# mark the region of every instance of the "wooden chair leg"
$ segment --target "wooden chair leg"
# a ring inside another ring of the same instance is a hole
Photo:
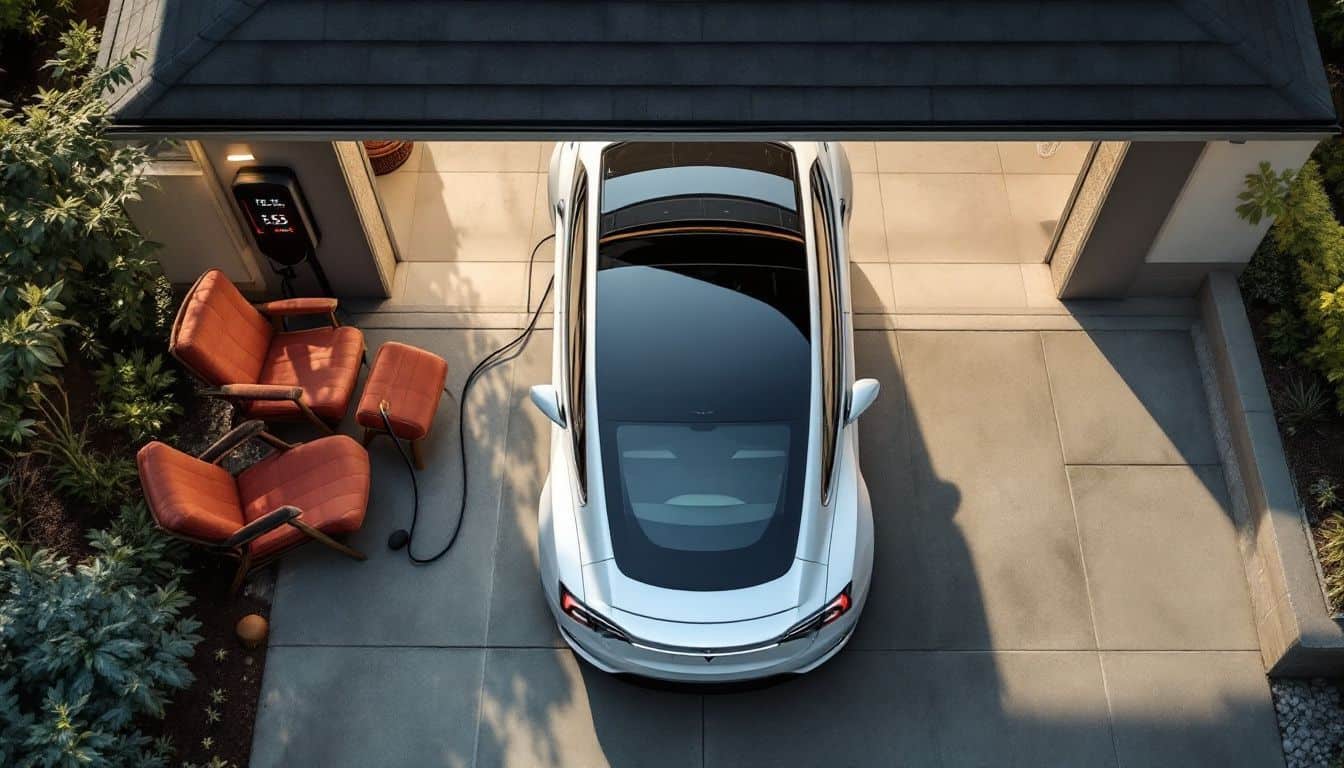
[[[315,540],[351,558],[362,561],[367,559],[363,553],[339,542],[317,529],[295,518],[288,523],[296,527]]]
[[[417,470],[424,470],[425,466],[423,454],[422,444],[425,438],[415,440],[411,441],[411,452],[414,465]]]
[[[244,552],[239,559],[239,565],[229,590],[229,597],[237,597],[245,577],[250,569],[252,560],[250,552]]]
[[[321,419],[303,402],[300,399],[297,403],[305,417],[312,423],[320,428],[325,434],[329,435],[336,434],[332,427]]]

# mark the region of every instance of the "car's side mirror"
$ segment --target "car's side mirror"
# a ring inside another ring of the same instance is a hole
[[[535,385],[530,388],[530,398],[535,407],[550,420],[562,428],[567,427],[566,422],[561,410],[559,395],[554,385],[545,385]]]
[[[881,386],[879,380],[868,378],[856,380],[851,390],[848,412],[846,418],[846,424],[853,423],[874,403],[880,392]]]

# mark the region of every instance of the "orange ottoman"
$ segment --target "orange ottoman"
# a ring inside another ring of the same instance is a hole
[[[415,466],[424,469],[421,444],[429,433],[443,390],[448,370],[446,361],[433,353],[399,342],[386,342],[380,348],[373,363],[356,415],[356,422],[365,428],[363,441],[366,446],[373,437],[387,431],[378,406],[387,400],[389,420],[397,437],[410,442]]]

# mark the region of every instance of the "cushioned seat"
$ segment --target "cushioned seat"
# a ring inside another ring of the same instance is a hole
[[[353,327],[341,326],[275,334],[271,341],[256,383],[267,385],[297,386],[303,390],[303,400],[313,412],[323,419],[334,423],[343,420],[356,385],[363,357],[364,344],[361,332]],[[298,419],[302,416],[297,404],[289,401],[255,400],[244,404],[243,410],[246,417],[268,420]]]
[[[411,442],[413,458],[416,466],[423,469],[421,442],[429,432],[440,402],[448,370],[446,361],[431,352],[398,342],[385,342],[377,353],[356,412],[356,422],[365,428],[364,444],[368,444],[373,436],[387,429],[380,412],[380,403],[388,403],[388,421],[397,437]]]
[[[316,540],[359,560],[365,556],[329,537],[358,531],[364,520],[370,485],[368,453],[354,440],[344,435],[324,437],[309,443],[292,445],[264,432],[264,423],[253,419],[230,432],[196,458],[154,440],[137,452],[138,470],[147,503],[155,522],[168,533],[222,550],[241,560],[233,585],[235,591],[248,570],[305,541]],[[231,452],[252,437],[262,439],[277,451],[239,473],[236,478],[217,464]]]
[[[246,521],[251,522],[282,506],[295,506],[303,511],[302,520],[328,534],[346,534],[358,530],[363,523],[370,484],[370,467],[367,452],[354,440],[342,434],[300,445],[290,450],[274,454],[243,471],[237,478],[238,494]],[[257,557],[300,543],[305,539],[303,532],[294,528],[283,526],[259,537],[252,544],[252,554]]]
[[[364,339],[359,329],[339,326],[335,318],[336,300],[328,298],[293,298],[252,306],[220,270],[209,270],[191,288],[174,323],[169,350],[196,377],[217,388],[212,394],[238,399],[245,416],[270,420],[307,418],[327,428],[344,418],[353,395],[364,351]],[[299,331],[277,331],[274,325],[296,315],[326,315],[331,326]]]

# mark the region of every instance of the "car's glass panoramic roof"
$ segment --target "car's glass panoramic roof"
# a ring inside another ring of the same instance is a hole
[[[808,431],[810,368],[808,279],[804,244],[789,237],[742,233],[702,232],[623,237],[599,245],[595,326],[596,398],[608,514],[617,566],[629,577],[667,588],[709,590],[744,588],[779,577],[791,567],[798,532]]]
[[[796,234],[801,234],[796,170],[792,150],[786,145],[764,142],[628,142],[612,145],[603,151],[601,180],[599,236],[673,222],[708,221],[748,224]]]

